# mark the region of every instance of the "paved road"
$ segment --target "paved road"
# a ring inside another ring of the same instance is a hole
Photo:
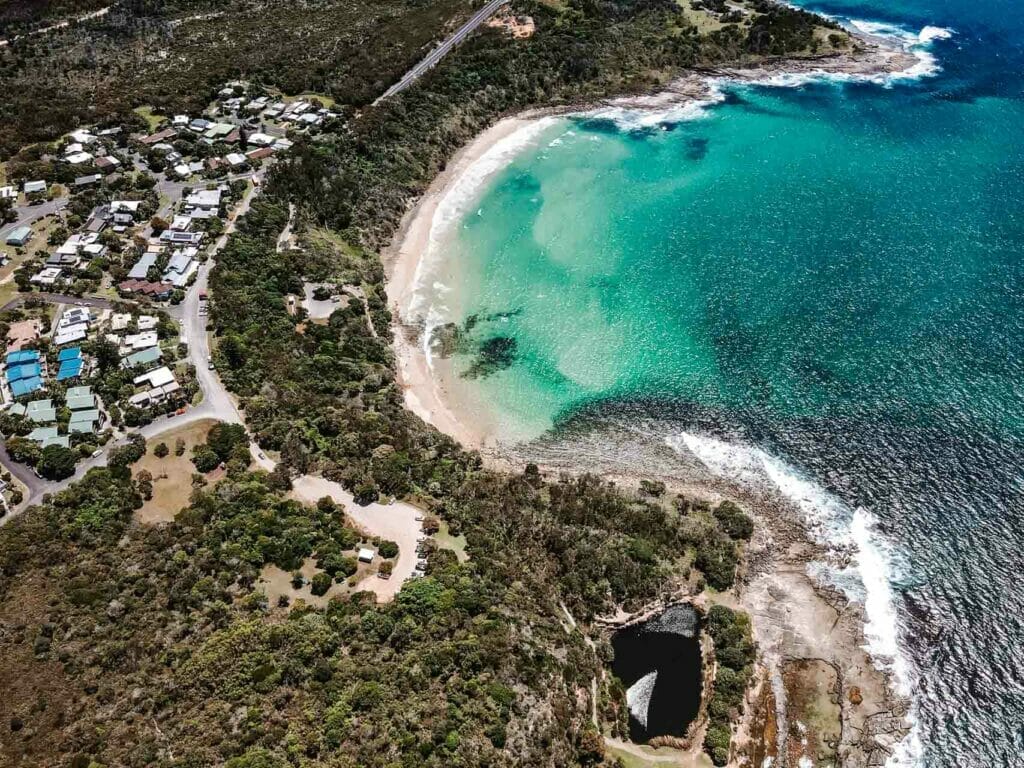
[[[211,249],[210,256],[200,270],[193,288],[189,290],[181,305],[168,309],[169,314],[185,320],[183,325],[189,345],[189,357],[196,369],[197,379],[204,395],[202,403],[173,418],[160,417],[136,431],[149,440],[163,433],[200,420],[211,419],[236,423],[244,423],[234,401],[214,372],[208,368],[210,354],[206,331],[206,317],[199,314],[199,293],[206,289],[209,273],[213,266],[216,253],[223,248],[230,234],[235,230],[238,218],[248,210],[259,186],[254,186],[248,190],[225,227],[225,231]],[[99,456],[79,462],[74,475],[62,481],[54,482],[37,477],[31,469],[12,460],[4,447],[0,443],[0,463],[26,486],[28,492],[21,506],[0,520],[0,525],[30,505],[39,503],[44,495],[61,491],[82,478],[92,467],[105,466],[110,449],[127,443],[127,436],[110,441]],[[110,307],[111,303],[102,299],[77,298],[55,294],[32,294],[63,303],[84,303],[91,306]],[[26,297],[20,297],[9,304],[21,303]],[[253,446],[254,455],[259,455],[259,449]]]
[[[511,0],[491,0],[454,33],[435,48],[422,60],[411,69],[396,83],[374,102],[375,105],[395,94],[404,90],[435,65],[449,52],[485,21]]]
[[[15,208],[18,217],[14,222],[0,226],[0,245],[4,242],[9,233],[22,226],[28,226],[50,214],[58,213],[65,208],[68,202],[68,197],[60,197],[52,200],[48,200],[36,205],[29,205],[19,206]]]
[[[31,299],[41,299],[50,303],[93,307],[107,309],[114,307],[114,302],[102,298],[85,296],[81,297],[44,292],[33,292],[19,295],[0,307],[0,311],[12,309]]]

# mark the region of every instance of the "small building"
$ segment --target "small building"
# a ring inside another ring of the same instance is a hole
[[[37,350],[14,350],[7,353],[5,361],[7,366],[14,366],[32,363],[39,363],[42,354]]]
[[[74,325],[70,325],[57,331],[50,341],[56,346],[62,346],[82,341],[86,339],[88,334],[88,325],[84,323]]]
[[[5,377],[9,382],[41,375],[41,364],[37,361],[30,361],[21,363],[9,364],[5,372]]]
[[[157,345],[158,341],[157,331],[150,330],[127,336],[122,340],[125,346],[134,350],[146,349]]]
[[[18,247],[22,247],[28,243],[31,239],[33,234],[33,229],[29,226],[22,226],[13,230],[6,236],[5,241],[7,245]]]
[[[102,175],[98,173],[77,177],[74,182],[74,186],[77,188],[83,188],[97,184],[102,180]]]
[[[140,139],[141,143],[149,147],[176,137],[178,134],[177,129],[170,127]]]
[[[225,156],[225,160],[232,169],[238,169],[244,167],[247,163],[247,157],[240,153],[230,153]]]
[[[65,155],[64,161],[71,165],[83,165],[92,162],[95,156],[87,152],[81,151],[79,152],[75,152]]]
[[[56,421],[56,411],[50,398],[28,402],[25,415],[30,420],[36,423],[44,423]]]
[[[127,369],[142,368],[153,364],[161,360],[162,356],[162,351],[159,346],[155,346],[132,353],[122,359],[122,366]]]
[[[96,396],[92,392],[90,386],[79,386],[69,388],[66,393],[66,403],[68,408],[73,411],[89,410],[97,408]]]
[[[71,133],[70,137],[73,142],[85,146],[89,146],[97,141],[97,137],[93,135],[87,129],[80,129]]]
[[[84,361],[80,358],[69,360],[61,363],[56,378],[57,382],[65,381],[76,378],[81,375],[84,365]]]
[[[249,135],[246,140],[248,145],[258,147],[270,146],[274,144],[276,138],[266,133],[258,132]]]
[[[253,150],[245,154],[250,161],[259,161],[271,157],[273,154],[273,149],[270,147],[264,147]]]
[[[375,555],[374,550],[369,548],[359,548],[357,557],[359,561],[366,563],[371,563]]]
[[[154,330],[158,323],[158,319],[156,316],[148,315],[140,315],[137,319],[137,326],[140,331],[147,331]]]
[[[196,270],[197,265],[186,253],[179,251],[174,254],[170,260],[163,276],[163,280],[179,288],[185,286],[189,279]]]
[[[149,298],[160,300],[164,300],[169,299],[173,291],[173,287],[169,284],[140,280],[125,280],[117,286],[121,293],[128,294],[138,293]]]
[[[116,156],[108,155],[107,156],[97,157],[94,162],[95,165],[99,171],[105,175],[108,175],[115,172],[121,164],[121,162]]]
[[[129,226],[134,223],[142,202],[133,200],[115,200],[110,203],[109,210],[114,223],[120,225]]]
[[[135,280],[145,280],[151,267],[155,266],[158,256],[156,252],[145,252],[139,259],[128,273],[128,278]]]
[[[58,356],[59,369],[56,379],[59,382],[68,380],[80,376],[84,366],[84,361],[79,347],[75,347],[62,350]],[[69,398],[72,390],[68,390],[68,396]]]
[[[44,180],[37,180],[33,181],[29,181],[24,183],[23,190],[27,196],[38,196],[46,193],[47,189],[47,182]]]
[[[162,232],[160,236],[161,241],[172,245],[198,247],[201,243],[204,236],[203,232],[184,232],[167,229]]]
[[[11,382],[9,386],[13,397],[18,398],[34,393],[43,389],[43,382],[41,377],[36,376],[34,377]]]
[[[13,186],[0,186],[0,199],[9,199],[13,200],[18,197],[18,193],[17,189]]]
[[[58,328],[63,328],[75,325],[91,323],[92,319],[91,311],[86,307],[74,307],[65,311],[58,322]]]
[[[134,378],[134,382],[136,386],[147,384],[152,388],[162,387],[175,381],[174,374],[166,365],[143,374]]]
[[[45,268],[29,279],[31,283],[48,286],[53,285],[62,279],[63,272],[61,268],[56,266]]]
[[[69,433],[94,433],[97,427],[101,422],[101,412],[97,409],[88,409],[86,410],[78,410],[73,412],[69,421],[68,428]]]
[[[58,445],[66,448],[70,445],[68,436],[60,436],[56,426],[50,427],[40,427],[35,429],[27,435],[27,439],[37,442],[43,448],[53,445]]]

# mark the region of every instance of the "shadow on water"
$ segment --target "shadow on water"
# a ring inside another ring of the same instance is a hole
[[[658,736],[682,737],[699,712],[702,687],[701,654],[698,635],[699,619],[692,607],[678,604],[644,623],[620,630],[611,638],[615,656],[612,669],[627,691],[627,701],[630,710],[629,725],[631,740],[640,744]]]

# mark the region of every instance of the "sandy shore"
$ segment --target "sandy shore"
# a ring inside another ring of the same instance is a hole
[[[398,379],[404,391],[406,406],[421,418],[457,440],[468,448],[483,449],[494,446],[493,427],[481,413],[474,413],[446,396],[445,361],[436,361],[437,369],[432,369],[423,348],[423,318],[416,315],[414,305],[424,263],[441,226],[438,220],[440,206],[456,185],[467,180],[466,175],[472,168],[477,172],[473,182],[483,182],[505,164],[495,162],[492,172],[480,171],[478,164],[490,153],[500,151],[502,143],[529,126],[535,125],[542,115],[538,113],[501,120],[457,153],[412,210],[406,215],[392,244],[383,254],[387,278],[388,300],[396,321],[395,347]]]

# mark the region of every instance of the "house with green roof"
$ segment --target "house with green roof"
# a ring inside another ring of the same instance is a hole
[[[48,398],[29,402],[26,407],[26,411],[25,415],[32,421],[38,423],[52,422],[56,420],[56,412],[51,399]]]
[[[98,409],[74,411],[71,416],[68,426],[69,433],[94,433],[98,425],[101,421],[101,415]]]
[[[78,411],[95,409],[97,404],[95,395],[91,391],[91,387],[87,386],[77,386],[68,389],[65,396],[67,407],[72,411]]]
[[[124,358],[122,362],[123,367],[130,369],[150,365],[160,360],[162,356],[162,352],[159,346],[155,346],[134,353]]]
[[[65,435],[59,435],[57,426],[50,427],[39,427],[32,431],[26,438],[37,442],[44,448],[53,445],[58,445],[66,448],[70,447],[69,437]]]

